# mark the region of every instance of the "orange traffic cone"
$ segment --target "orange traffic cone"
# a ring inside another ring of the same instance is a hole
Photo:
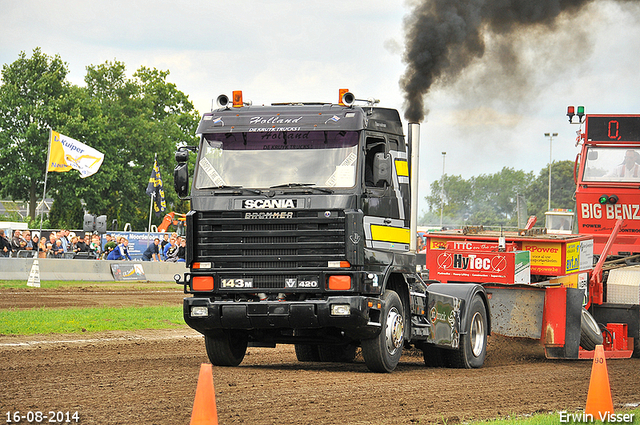
[[[586,406],[585,410],[585,414],[590,414],[596,420],[602,420],[607,417],[607,413],[613,416],[614,412],[606,362],[603,345],[597,345],[595,351]]]
[[[212,370],[212,365],[207,363],[203,363],[200,370],[190,425],[218,425],[217,410],[213,381]]]

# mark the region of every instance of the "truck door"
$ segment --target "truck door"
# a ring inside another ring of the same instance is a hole
[[[366,137],[364,164],[363,206],[365,234],[368,247],[404,251],[408,250],[409,236],[407,202],[405,202],[403,193],[408,191],[408,179],[406,153],[398,151],[398,142],[383,135],[375,135]],[[401,186],[406,186],[404,191],[400,190]]]
[[[365,216],[387,217],[388,218],[400,219],[400,212],[393,185],[393,162],[390,154],[387,140],[383,137],[367,137],[365,147],[365,169],[363,197],[363,211]],[[381,169],[385,161],[387,164],[387,169],[389,173],[389,177],[385,179],[381,178]]]

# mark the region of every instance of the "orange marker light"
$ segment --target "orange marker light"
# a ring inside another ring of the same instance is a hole
[[[338,104],[342,106],[346,106],[345,105],[342,100],[343,95],[350,91],[347,89],[339,89],[339,99]]]
[[[347,290],[351,289],[351,277],[346,275],[334,275],[329,277],[328,286],[328,290]]]
[[[214,288],[214,281],[212,276],[196,276],[191,278],[191,286],[192,290],[197,291],[212,291]]]
[[[233,102],[233,107],[242,107],[243,105],[243,100],[242,91],[234,91],[232,92]]]

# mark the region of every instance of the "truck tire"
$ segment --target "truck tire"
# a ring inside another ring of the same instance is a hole
[[[601,329],[591,314],[583,307],[582,309],[581,322],[581,331],[580,346],[587,351],[591,351],[595,350],[596,346],[603,344],[603,337]]]
[[[441,368],[447,366],[447,362],[445,360],[446,355],[445,350],[437,346],[424,343],[421,348],[423,352],[423,356],[426,367],[432,367]]]
[[[404,341],[404,309],[401,300],[395,291],[388,290],[381,296],[384,306],[381,312],[381,331],[377,337],[368,339],[362,341],[362,353],[367,367],[374,372],[388,373],[393,371],[399,362],[402,352]]]
[[[480,297],[476,295],[471,302],[468,314],[470,318],[469,323],[469,329],[465,329],[465,333],[461,335],[459,346],[457,350],[447,350],[449,354],[448,358],[450,366],[456,368],[464,368],[469,369],[482,367],[486,356],[487,337],[488,329],[487,313],[484,303]]]
[[[316,362],[320,361],[320,356],[317,345],[305,344],[294,344],[295,351],[297,360],[301,362]]]
[[[218,366],[238,366],[242,361],[245,355],[248,343],[247,335],[244,332],[238,331],[221,330],[211,334],[205,335],[205,345],[208,357],[212,364]]]
[[[354,344],[346,344],[344,345],[320,345],[317,347],[318,349],[320,361],[327,362],[334,362],[349,363],[355,361],[357,346]]]

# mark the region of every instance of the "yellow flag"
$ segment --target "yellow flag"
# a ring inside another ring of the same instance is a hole
[[[78,170],[83,178],[87,177],[96,173],[100,167],[104,159],[104,154],[78,141],[51,130],[50,150],[48,167],[48,171],[59,172],[66,172],[72,169]]]

